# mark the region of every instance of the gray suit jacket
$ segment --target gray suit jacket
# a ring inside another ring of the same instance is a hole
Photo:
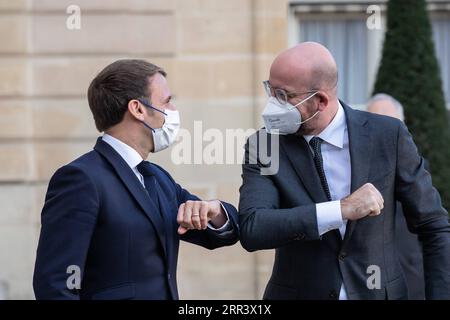
[[[425,297],[425,287],[423,267],[422,249],[417,235],[412,233],[408,230],[406,220],[400,203],[397,204],[396,225],[395,234],[396,247],[398,254],[400,263],[407,283],[408,291],[408,299],[413,300],[423,300]]]
[[[411,136],[402,122],[392,118],[355,110],[341,102],[347,116],[351,162],[351,192],[370,181],[382,194],[385,202],[381,215],[348,222],[345,236],[342,240],[337,229],[319,237],[317,224],[315,204],[327,201],[314,165],[311,152],[304,138],[296,135],[279,136],[279,171],[272,175],[261,175],[261,170],[266,164],[261,161],[247,163],[254,155],[246,144],[246,161],[243,166],[243,183],[240,189],[240,201],[239,208],[242,246],[249,251],[275,248],[276,252],[272,275],[264,295],[265,299],[337,299],[343,281],[349,299],[405,299],[408,294],[404,275],[400,266],[395,244],[395,231],[396,200],[402,203],[409,229],[418,235],[423,247],[427,298],[450,299],[450,227],[447,211],[442,207],[439,194],[432,184],[431,177],[424,167],[424,160],[419,154]],[[379,287],[374,279],[374,272],[379,275]],[[376,287],[370,290],[368,281]],[[380,272],[372,271],[378,267]]]

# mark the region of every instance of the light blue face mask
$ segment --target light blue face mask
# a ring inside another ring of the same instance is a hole
[[[143,105],[147,107],[155,110],[165,115],[165,119],[164,123],[161,128],[153,128],[143,121],[142,120],[143,125],[150,129],[152,132],[154,149],[153,150],[154,153],[165,149],[175,142],[177,136],[179,131],[180,125],[180,119],[179,112],[176,110],[165,109],[165,111],[156,108],[146,101],[138,99]]]
[[[309,118],[302,121],[301,113],[299,111],[296,107],[304,103],[318,93],[318,90],[295,105],[288,102],[283,105],[274,97],[270,97],[262,114],[262,115],[267,133],[272,134],[278,134],[282,135],[293,134],[297,132],[302,124],[311,120],[320,112],[319,110]]]

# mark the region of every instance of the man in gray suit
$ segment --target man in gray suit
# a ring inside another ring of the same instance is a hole
[[[271,157],[278,156],[278,171],[270,175],[261,173],[268,165],[258,157],[264,145],[253,146],[251,142],[246,144],[246,161],[243,166],[243,183],[240,190],[240,213],[241,243],[247,250],[276,249],[275,261],[271,278],[265,290],[264,299],[407,299],[407,288],[395,249],[395,228],[396,200],[402,203],[410,229],[418,234],[423,246],[426,287],[426,298],[431,299],[450,299],[450,227],[447,211],[442,207],[439,194],[432,184],[430,175],[424,168],[424,163],[405,125],[397,119],[354,110],[337,98],[337,66],[330,52],[320,44],[307,42],[287,50],[277,56],[271,67],[269,80],[264,83],[269,97],[263,116],[266,127],[258,132],[258,136],[265,135],[268,140],[275,134],[279,134],[279,152]]]

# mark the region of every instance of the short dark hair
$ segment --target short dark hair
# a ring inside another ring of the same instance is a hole
[[[144,60],[128,59],[116,61],[104,68],[92,81],[87,91],[89,105],[95,121],[96,128],[101,132],[121,122],[128,107],[129,100],[145,97],[149,97],[151,94],[148,87],[149,83],[149,79],[157,73],[166,76],[166,72],[161,68]]]

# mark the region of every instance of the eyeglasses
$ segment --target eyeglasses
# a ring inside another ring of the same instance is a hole
[[[269,97],[275,97],[280,104],[285,105],[289,100],[301,95],[317,92],[319,90],[310,90],[305,92],[299,93],[289,92],[283,89],[279,88],[275,88],[271,86],[268,80],[264,81],[263,82],[263,83],[266,93]]]

